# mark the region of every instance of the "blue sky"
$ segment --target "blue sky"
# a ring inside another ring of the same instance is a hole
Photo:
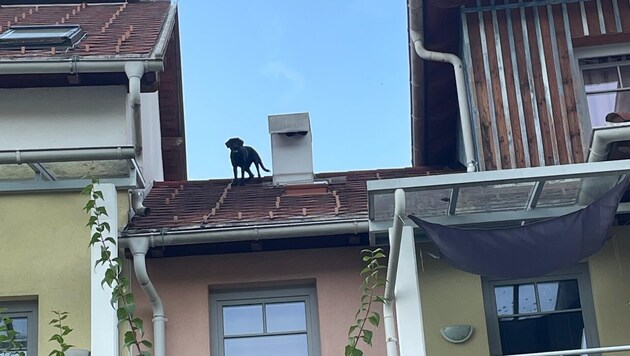
[[[214,1],[180,0],[179,7],[183,70],[187,150],[189,179],[223,178],[231,176],[229,152],[223,143],[230,137],[239,136],[249,145],[257,149],[267,167],[272,167],[267,115],[309,111],[311,120],[315,172],[323,172],[410,166],[409,70],[407,49],[406,5],[404,0],[266,0]]]

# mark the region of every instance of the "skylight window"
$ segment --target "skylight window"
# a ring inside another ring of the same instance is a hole
[[[12,47],[16,48],[23,47],[70,47],[77,43],[83,37],[85,33],[79,25],[40,25],[36,26],[13,26],[0,35],[0,47]]]

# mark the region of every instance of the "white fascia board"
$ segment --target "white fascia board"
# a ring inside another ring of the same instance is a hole
[[[368,181],[367,186],[369,195],[391,193],[396,189],[401,188],[407,191],[476,186],[552,180],[623,174],[630,172],[630,160],[620,160],[616,161],[609,161],[526,168],[504,170],[448,174],[428,176],[377,180]]]

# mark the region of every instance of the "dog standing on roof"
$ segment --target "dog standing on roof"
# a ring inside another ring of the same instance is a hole
[[[231,138],[225,143],[226,147],[230,149],[231,153],[230,154],[231,163],[233,168],[234,182],[236,185],[244,185],[245,182],[251,180],[254,176],[250,169],[252,162],[255,166],[258,174],[258,178],[261,178],[259,167],[260,168],[267,172],[271,172],[263,164],[259,155],[255,149],[249,146],[244,146],[244,141],[237,137],[234,138]],[[241,170],[241,175],[240,184],[238,178],[238,170],[239,166]],[[249,176],[245,180],[245,172],[247,172]]]

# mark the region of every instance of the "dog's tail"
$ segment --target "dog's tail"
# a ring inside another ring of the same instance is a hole
[[[270,170],[266,168],[262,162],[263,161],[260,161],[260,165],[263,170],[267,172],[271,172]]]

